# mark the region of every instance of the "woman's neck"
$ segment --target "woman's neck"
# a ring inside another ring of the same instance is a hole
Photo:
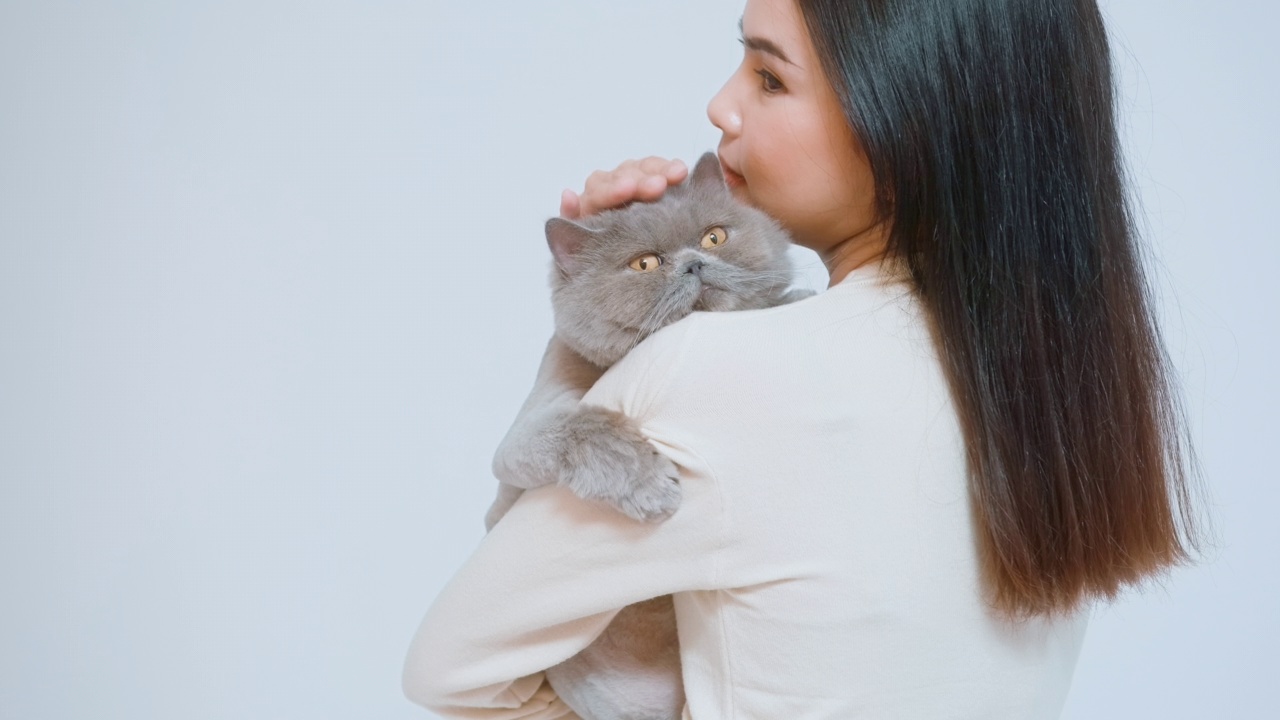
[[[817,251],[830,276],[829,287],[836,285],[855,269],[869,263],[881,260],[887,251],[888,236],[886,224],[877,224],[828,248]]]

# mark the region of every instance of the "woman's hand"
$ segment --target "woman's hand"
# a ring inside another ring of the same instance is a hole
[[[652,156],[639,160],[627,160],[611,171],[595,171],[587,178],[584,191],[580,194],[568,189],[562,192],[560,215],[563,219],[574,220],[635,201],[651,201],[659,199],[669,186],[681,183],[688,174],[688,167],[681,161]]]

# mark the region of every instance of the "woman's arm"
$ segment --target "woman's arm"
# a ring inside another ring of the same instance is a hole
[[[543,683],[542,671],[575,655],[602,633],[620,609],[638,601],[676,592],[714,587],[715,554],[720,543],[718,490],[703,478],[688,478],[684,505],[667,522],[653,526],[582,500],[560,486],[547,486],[525,492],[435,600],[413,639],[404,668],[403,685],[407,697],[447,717],[486,718],[553,718],[569,711]]]
[[[527,491],[488,534],[430,607],[411,645],[404,669],[403,687],[410,699],[450,718],[571,718],[571,712],[554,694],[541,672],[580,652],[602,632],[620,609],[635,602],[676,592],[716,588],[717,555],[723,543],[723,513],[718,486],[696,461],[668,441],[679,429],[665,426],[657,398],[678,363],[684,334],[674,325],[640,344],[597,383],[583,401],[621,412],[635,419],[660,449],[681,465],[682,505],[670,519],[658,524],[638,522],[602,505],[582,500],[564,487],[551,485]]]

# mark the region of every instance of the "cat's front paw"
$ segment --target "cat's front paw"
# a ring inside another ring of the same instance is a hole
[[[634,427],[632,422],[622,414],[599,408],[583,406],[571,419],[568,428],[569,434],[561,483],[580,497],[607,503],[632,518],[647,522],[658,522],[668,518],[677,510],[682,497],[676,465],[656,450]]]
[[[629,517],[646,522],[659,522],[667,519],[676,512],[683,497],[678,481],[678,471],[674,463],[654,450],[647,460],[639,463],[639,467],[635,470],[637,479],[621,494],[610,502]]]

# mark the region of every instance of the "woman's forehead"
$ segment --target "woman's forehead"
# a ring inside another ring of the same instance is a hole
[[[810,54],[806,31],[794,0],[749,0],[739,21],[739,28],[745,44],[748,48],[776,58],[799,69],[804,69]]]

